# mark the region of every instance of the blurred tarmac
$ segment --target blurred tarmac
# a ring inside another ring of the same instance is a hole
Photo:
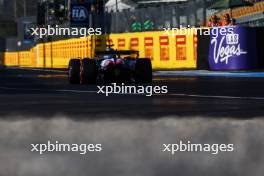
[[[69,118],[61,116],[57,116],[51,119],[31,118],[12,121],[8,120],[1,120],[0,125],[1,150],[0,159],[1,163],[0,168],[1,175],[10,176],[70,176],[74,175],[83,176],[91,175],[128,176],[161,176],[165,175],[169,176],[173,176],[177,175],[186,176],[194,175],[199,176],[209,175],[220,176],[232,176],[236,175],[245,176],[251,175],[258,176],[262,176],[264,171],[263,165],[264,159],[264,141],[262,140],[264,135],[264,123],[262,118],[246,120],[230,119],[223,118],[217,119],[178,117],[176,116],[166,117],[154,120],[138,120],[141,118],[126,120],[122,120],[121,116],[119,120],[114,120],[110,118],[93,121],[87,120],[73,120]],[[103,146],[103,151],[99,153],[88,153],[84,156],[74,152],[68,152],[46,153],[42,156],[37,153],[31,153],[31,143],[47,143],[48,140],[54,141],[57,140],[61,143],[101,143]],[[163,147],[163,143],[178,143],[180,139],[184,141],[189,140],[194,143],[227,143],[233,143],[235,148],[234,152],[222,152],[216,155],[213,155],[206,152],[179,152],[174,155],[162,152]]]
[[[80,176],[93,175],[126,176],[161,176],[165,175],[172,176],[178,175],[183,176],[195,175],[200,176],[210,175],[217,176],[246,176],[250,175],[263,176],[264,148],[264,128],[263,113],[264,105],[263,78],[202,77],[196,76],[191,77],[179,76],[155,76],[153,85],[168,85],[169,94],[149,97],[141,95],[113,95],[106,97],[95,93],[97,86],[69,85],[64,72],[56,72],[36,70],[8,69],[0,73],[0,175],[9,176],[69,176],[76,175]],[[64,143],[103,143],[103,151],[99,153],[89,153],[84,156],[74,152],[38,154],[30,152],[30,143],[47,143],[48,140]],[[173,156],[163,152],[162,144],[167,143],[177,143],[181,140],[204,144],[223,143],[234,143],[235,151],[231,153],[222,152],[217,155],[201,152],[189,152],[177,153]]]

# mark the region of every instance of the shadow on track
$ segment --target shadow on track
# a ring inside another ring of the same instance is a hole
[[[210,95],[248,97],[264,97],[262,79],[238,78],[209,78],[205,77],[201,78],[179,78],[172,80],[166,79],[154,81],[153,85],[168,85],[169,93],[165,95],[156,95],[151,97],[147,97],[143,95],[111,95],[107,97],[104,95],[95,93],[97,90],[96,86],[69,85],[65,73],[57,73],[45,71],[37,71],[18,69],[9,69],[0,74],[0,87],[7,87],[7,89],[0,89],[0,118],[4,119],[29,118],[38,117],[49,118],[53,118],[59,115],[66,116],[78,120],[95,120],[108,118],[137,119],[155,119],[168,116],[179,117],[213,117],[218,118],[222,117],[237,118],[248,118],[264,116],[264,100],[203,97],[177,96],[177,94]],[[81,92],[59,92],[55,90],[75,90]],[[94,93],[85,93],[85,91],[94,91]]]

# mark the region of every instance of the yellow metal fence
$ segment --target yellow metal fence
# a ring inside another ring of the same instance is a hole
[[[36,68],[66,68],[70,59],[79,57],[82,58],[91,58],[94,54],[94,50],[100,50],[105,48],[105,44],[113,44],[115,49],[131,49],[138,50],[140,54],[140,57],[146,57],[151,58],[154,69],[169,69],[192,68],[196,68],[196,59],[197,55],[196,51],[197,45],[197,37],[195,34],[187,35],[164,35],[164,31],[159,31],[157,32],[145,32],[135,33],[113,34],[106,36],[88,37],[76,39],[70,39],[53,42],[39,44],[29,51],[15,52],[4,52],[2,59],[2,63],[7,66],[31,67]]]

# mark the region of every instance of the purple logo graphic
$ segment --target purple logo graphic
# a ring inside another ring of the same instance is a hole
[[[232,30],[228,29],[224,31],[232,31],[232,33],[228,32],[229,33],[223,33],[219,29],[216,35],[211,35],[210,49],[209,54],[209,65],[211,70],[231,70],[250,69],[256,67],[256,39],[254,30],[252,28],[240,27],[224,27],[227,28],[232,28]]]

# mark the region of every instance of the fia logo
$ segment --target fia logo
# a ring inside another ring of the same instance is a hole
[[[88,12],[86,8],[82,6],[75,6],[77,7],[73,7],[72,10],[72,17],[73,21],[85,21],[88,17]]]
[[[247,52],[242,50],[240,46],[239,39],[239,35],[237,34],[229,34],[224,36],[214,37],[211,41],[211,45],[213,45],[213,55],[214,61],[217,65],[218,62],[222,63],[223,62],[227,65],[228,65],[230,58],[233,57],[239,56],[245,54],[247,54]],[[220,41],[219,39],[220,37]]]

